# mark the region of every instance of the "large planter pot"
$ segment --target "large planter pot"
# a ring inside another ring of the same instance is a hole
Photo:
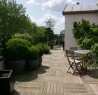
[[[13,70],[13,74],[20,74],[24,72],[25,66],[25,60],[10,60],[9,62],[9,60],[5,62],[6,67],[5,65],[6,69],[12,69]]]
[[[39,57],[39,63],[38,67],[40,67],[42,64],[42,57],[43,56]]]
[[[11,81],[12,70],[0,70],[0,95],[12,95],[12,94],[14,90],[14,83],[15,82]]]
[[[36,70],[38,68],[39,64],[39,59],[35,59],[37,60],[27,60],[27,66],[29,70]]]

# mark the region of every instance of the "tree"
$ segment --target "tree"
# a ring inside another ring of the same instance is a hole
[[[47,28],[51,28],[52,31],[55,24],[55,20],[54,19],[50,17],[49,19],[45,20],[46,26]]]
[[[98,38],[97,40],[98,34],[98,25],[88,23],[90,22],[88,21],[87,21],[83,19],[82,20],[81,22],[74,22],[73,27],[73,34],[79,46],[84,49],[91,49],[92,46],[96,43],[98,43]]]
[[[55,24],[55,20],[51,17],[49,18],[46,20],[45,19],[46,27],[45,36],[45,40],[48,44],[52,45],[53,44],[54,34],[53,29]]]
[[[52,30],[50,29],[52,28],[46,28],[45,33],[44,32],[45,37],[44,38],[46,42],[52,42],[54,38],[54,34]]]
[[[63,44],[64,40],[64,36],[63,35],[59,35],[55,34],[54,37],[56,44]]]
[[[40,43],[44,43],[45,42],[45,38],[43,37],[45,37],[45,33],[46,29],[44,26],[36,26],[36,31],[37,32],[33,33],[34,42],[35,44]]]
[[[6,35],[7,38],[9,38],[16,33],[28,33],[33,34],[31,33],[36,30],[33,28],[37,25],[36,24],[31,22],[30,18],[26,15],[25,14],[25,9],[22,4],[16,4],[16,0],[0,0],[0,32]]]

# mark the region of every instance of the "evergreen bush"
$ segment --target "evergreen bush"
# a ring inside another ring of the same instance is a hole
[[[19,34],[21,33],[16,33],[16,34],[11,37],[14,38],[18,38],[28,40],[30,42],[32,42],[33,38],[32,36],[31,36],[27,33]]]
[[[38,47],[33,45],[32,47],[28,47],[27,60],[35,60],[39,58],[39,49],[37,48]]]
[[[39,57],[43,56],[44,51],[41,45],[37,45],[37,47],[39,50]]]
[[[25,40],[17,38],[13,38],[9,40],[8,41],[6,47],[6,49],[4,49],[3,54],[4,58],[8,60],[16,60],[25,59],[27,54],[28,44],[29,42]]]

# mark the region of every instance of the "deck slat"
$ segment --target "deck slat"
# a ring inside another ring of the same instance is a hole
[[[63,49],[60,47],[55,47],[59,49],[55,49],[51,50],[51,54],[43,56],[42,67],[35,71],[29,72],[31,73],[26,73],[20,76],[16,75],[15,78],[16,79],[15,86],[15,90],[22,95],[98,95],[98,79],[96,79],[87,74],[81,77],[78,75],[72,75],[71,73],[67,73],[67,68],[68,70],[69,65],[65,56],[64,55]]]

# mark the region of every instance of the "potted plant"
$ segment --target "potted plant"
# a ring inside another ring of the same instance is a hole
[[[28,44],[30,45],[31,44],[27,41],[22,39],[16,38],[12,38],[14,39],[10,39],[7,44],[6,47],[6,48],[3,52],[3,54],[5,62],[5,67],[8,69],[12,69],[13,71],[13,73],[17,74],[18,73],[22,73],[24,71],[25,65],[25,59],[27,54]]]
[[[42,62],[42,58],[44,51],[41,45],[38,44],[37,47],[39,50],[39,67],[40,67]]]
[[[33,38],[30,34],[26,33],[20,34],[22,33],[17,33],[13,35],[12,38],[17,38],[24,39],[30,42],[32,42]]]
[[[39,51],[36,45],[35,47],[33,44],[33,46],[28,48],[27,59],[27,65],[28,69],[33,70],[37,69],[39,64],[39,58],[38,60],[39,56]]]

